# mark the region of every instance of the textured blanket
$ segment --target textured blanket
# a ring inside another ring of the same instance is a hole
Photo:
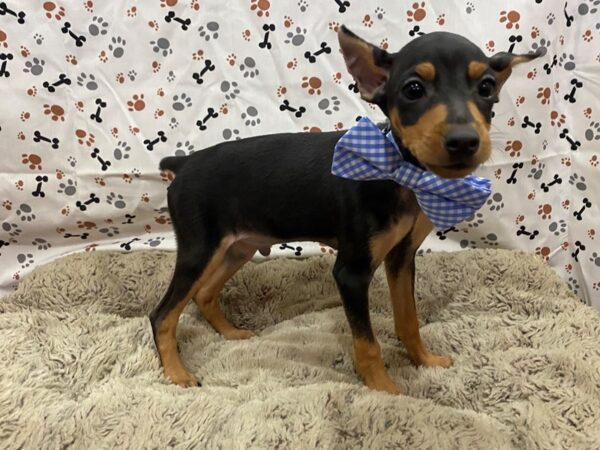
[[[262,449],[291,448],[347,449],[351,448],[470,449],[546,448],[587,449],[600,448],[600,314],[578,302],[545,264],[529,254],[492,250],[429,255],[417,259],[418,310],[423,338],[432,350],[455,358],[451,369],[413,368],[393,331],[393,322],[384,273],[378,271],[371,289],[372,320],[389,372],[405,395],[391,396],[366,389],[353,371],[350,334],[330,272],[334,257],[327,256],[298,261],[281,259],[247,265],[226,286],[221,297],[225,312],[237,325],[259,331],[259,336],[246,341],[226,341],[215,333],[191,305],[182,316],[177,335],[183,360],[204,384],[199,388],[183,389],[169,384],[162,375],[147,316],[167,287],[175,254],[152,251],[130,253],[94,252],[72,255],[37,269],[19,285],[19,290],[0,300],[0,446],[5,449],[75,448],[139,448]]]

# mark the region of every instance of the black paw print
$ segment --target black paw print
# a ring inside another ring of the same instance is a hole
[[[580,177],[577,173],[573,173],[569,178],[569,184],[574,185],[577,189],[581,191],[585,191],[587,188],[587,186],[585,182],[585,177],[581,176]]]
[[[600,123],[598,122],[592,121],[590,124],[590,128],[588,128],[585,132],[585,138],[589,141],[596,140],[600,140]]]
[[[501,193],[498,192],[493,194],[491,198],[487,200],[486,204],[489,206],[490,211],[498,211],[504,208],[503,197]]]
[[[115,159],[118,160],[125,159],[129,159],[130,155],[131,147],[124,141],[118,141],[117,146],[114,150],[113,154]]]
[[[231,82],[227,81],[223,81],[220,86],[221,92],[225,93],[225,99],[230,100],[234,99],[240,94],[240,90],[238,88],[238,83],[234,81]]]
[[[38,250],[46,250],[52,247],[52,245],[44,239],[42,238],[36,238],[32,241],[32,245],[37,247]]]
[[[82,72],[81,74],[77,76],[77,84],[80,86],[85,86],[88,90],[93,91],[97,89],[98,85],[93,74],[88,75]]]
[[[92,19],[92,23],[88,27],[88,31],[91,36],[106,35],[108,30],[107,29],[109,25],[103,18],[95,15]]]
[[[192,102],[191,98],[184,93],[180,94],[173,97],[173,101],[172,108],[176,111],[182,111],[188,107],[192,106]]]
[[[217,22],[211,21],[206,24],[206,26],[200,26],[198,30],[200,37],[206,39],[204,40],[209,41],[212,39],[218,39],[219,33],[218,35],[219,25]]]
[[[255,60],[251,57],[248,57],[244,58],[244,63],[239,66],[241,72],[243,72],[243,77],[246,78],[248,77],[253,78],[260,73],[257,68],[256,70],[256,64]]]
[[[76,194],[77,188],[77,182],[72,180],[73,179],[67,179],[65,180],[59,184],[59,188],[57,192],[62,194],[63,193],[68,196],[72,196]]]
[[[260,119],[258,116],[258,112],[256,108],[252,106],[250,106],[246,108],[246,112],[242,113],[241,116],[242,120],[246,120],[244,122],[246,126],[255,126],[259,124],[260,124]]]
[[[170,41],[168,39],[164,38],[161,37],[155,41],[150,41],[152,48],[155,53],[161,53],[165,57],[173,53],[173,51],[170,45]]]
[[[552,222],[549,226],[549,231],[551,232],[556,236],[563,235],[566,231],[566,224],[565,220],[561,219],[560,220]]]
[[[30,222],[36,219],[36,215],[32,212],[32,208],[27,204],[23,203],[19,207],[16,212],[17,216],[21,217],[21,221],[26,221]]]
[[[296,27],[294,32],[291,31],[286,34],[287,39],[283,40],[287,44],[291,44],[295,46],[301,46],[305,42],[307,30],[304,28]]]
[[[126,204],[122,195],[111,192],[107,197],[106,202],[110,205],[114,205],[117,209],[122,209],[126,207]]]
[[[111,51],[112,52],[114,57],[117,58],[121,58],[124,54],[124,46],[126,45],[126,41],[122,38],[119,36],[115,37],[112,37],[111,42],[108,47],[109,51]]]
[[[44,69],[45,62],[43,59],[39,59],[35,57],[30,61],[26,61],[25,63],[25,67],[22,72],[29,73],[30,73],[35,76],[38,76],[42,74]]]
[[[21,263],[21,268],[26,268],[34,264],[34,262],[33,255],[29,253],[25,254],[21,253],[17,255],[17,260],[20,265]]]
[[[528,175],[528,178],[535,178],[533,179],[538,180],[542,177],[545,167],[545,163],[540,163],[535,167],[533,167]]]
[[[319,101],[318,105],[319,109],[323,111],[325,114],[330,115],[340,110],[340,101],[337,96],[333,96],[330,98],[324,98]]]
[[[186,142],[177,142],[176,146],[175,155],[176,156],[185,156],[194,153],[194,146],[188,141],[184,141]]]

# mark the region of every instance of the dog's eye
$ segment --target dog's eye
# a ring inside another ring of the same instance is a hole
[[[410,100],[417,100],[425,95],[425,88],[422,83],[416,80],[412,80],[405,85],[402,90],[406,98]]]
[[[487,79],[482,80],[480,84],[479,83],[478,91],[479,95],[484,98],[488,98],[492,97],[495,93],[496,88],[496,84],[494,80],[490,78],[485,78]]]

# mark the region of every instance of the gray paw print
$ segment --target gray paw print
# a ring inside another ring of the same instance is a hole
[[[548,25],[552,25],[553,24],[556,17],[553,13],[549,13],[546,17]]]
[[[22,71],[26,73],[31,73],[32,75],[37,76],[41,75],[43,72],[43,66],[45,65],[45,61],[41,59],[35,57],[30,61],[26,61],[25,63],[25,67]]]
[[[135,168],[133,168],[131,172],[132,175],[137,178],[140,178],[141,174],[141,171],[139,169]]]
[[[563,53],[561,57],[559,58],[558,65],[562,67],[566,70],[570,71],[575,69],[576,65],[574,61],[574,56],[573,54],[569,54]]]
[[[580,286],[577,280],[573,277],[569,277],[567,281],[567,284],[570,290],[575,294],[577,294],[579,289],[580,289]]]
[[[319,109],[323,111],[325,114],[330,115],[340,110],[339,105],[340,105],[340,101],[337,96],[333,96],[330,98],[324,98],[319,101],[318,105]]]
[[[68,196],[72,196],[76,194],[77,188],[77,182],[72,180],[73,179],[66,179],[65,181],[60,183],[59,185],[59,189],[56,191],[59,193],[63,193]]]
[[[23,203],[19,207],[16,212],[17,216],[21,217],[21,221],[26,221],[31,222],[31,221],[36,219],[36,215],[32,212],[32,208],[27,204]]]
[[[21,268],[26,268],[33,264],[34,264],[34,262],[33,255],[29,253],[25,254],[21,253],[17,255],[17,260],[20,265],[21,263]]]
[[[156,237],[152,238],[149,238],[146,242],[145,240],[144,245],[148,245],[150,247],[157,247],[166,239],[163,237]]]
[[[244,63],[239,66],[240,70],[243,74],[244,78],[251,77],[249,78],[254,78],[255,76],[259,74],[259,70],[255,68],[256,64],[255,60],[251,57],[247,57],[245,58],[244,59]]]
[[[495,193],[494,193],[490,199],[488,199],[486,203],[489,207],[490,211],[498,211],[504,208],[503,197],[501,193],[497,192]]]
[[[68,162],[71,167],[75,167],[77,164],[77,159],[75,157],[71,156],[70,155],[67,159]]]
[[[431,248],[424,249],[422,248],[418,250],[416,254],[418,256],[423,256],[427,254],[431,254],[432,252]]]
[[[124,141],[119,141],[116,148],[115,148],[113,153],[116,160],[127,159],[130,157],[129,153],[131,149],[131,147]]]
[[[546,54],[551,43],[551,41],[543,38],[541,39],[540,39],[539,43],[535,42],[531,45],[531,49],[534,51],[539,51],[541,56],[547,55]]]
[[[470,14],[475,11],[475,7],[473,3],[471,2],[467,2],[466,7],[466,13],[469,14]]]
[[[557,221],[553,221],[549,226],[549,231],[553,233],[556,236],[558,236],[565,233],[566,231],[566,224],[565,220],[561,219]]]
[[[89,76],[82,72],[81,74],[77,76],[77,84],[80,86],[85,86],[88,90],[93,91],[97,89],[98,85],[93,74],[90,74]]]
[[[179,122],[174,117],[170,119],[169,126],[172,129],[174,129],[178,127],[179,126]]]
[[[591,0],[586,3],[587,2],[582,2],[578,7],[578,13],[583,16],[589,13],[594,14],[598,11],[598,7],[596,6],[600,5],[600,0]]]
[[[596,266],[600,267],[600,256],[597,252],[593,252],[592,255],[589,260],[595,264]]]
[[[476,243],[475,241],[471,241],[464,239],[459,242],[460,247],[464,249],[467,248],[472,248],[472,249],[476,248]]]
[[[374,12],[374,13],[378,20],[382,20],[386,12],[381,7],[377,7]]]
[[[176,111],[182,111],[188,107],[192,106],[192,101],[190,97],[189,97],[184,93],[183,93],[179,95],[174,95],[173,100],[172,108]]]
[[[221,91],[225,94],[225,98],[228,100],[235,99],[237,95],[241,94],[238,88],[238,83],[234,81],[231,82],[227,81],[223,81],[220,86]]]
[[[237,129],[232,129],[226,128],[225,130],[224,128],[222,135],[225,140],[230,140],[233,136],[235,140],[240,140],[241,138],[239,135],[239,130]]]
[[[600,123],[598,122],[592,121],[590,124],[590,128],[588,128],[585,132],[585,138],[589,141],[596,140],[600,140]]]
[[[110,227],[105,227],[98,229],[99,232],[109,237],[113,237],[119,234],[119,230],[118,227],[112,226],[108,226]]]
[[[218,33],[219,27],[219,23],[212,21],[206,24],[206,26],[200,26],[198,30],[200,37],[203,37],[206,41],[210,41],[210,39],[217,39],[219,35]]]
[[[569,178],[569,184],[573,185],[578,189],[581,191],[585,191],[587,188],[587,186],[585,182],[585,177],[581,176],[580,177],[577,173],[573,173]]]
[[[533,167],[528,175],[528,178],[535,178],[533,179],[538,180],[542,177],[545,167],[545,163],[540,162],[536,167]]]
[[[18,226],[17,224],[13,223],[3,222],[2,225],[2,229],[6,232],[7,232],[9,236],[14,237],[16,237],[20,235],[22,231]]]
[[[37,45],[41,45],[43,43],[44,37],[38,33],[35,33],[33,37]]]
[[[195,150],[193,145],[188,141],[184,141],[186,142],[177,142],[176,146],[175,155],[176,156],[184,156],[192,154]]]
[[[88,31],[91,36],[106,35],[107,33],[107,28],[109,25],[103,18],[95,15],[92,19],[92,23],[88,27]]]
[[[37,247],[38,250],[46,250],[52,247],[52,245],[44,239],[42,238],[36,238],[32,241],[32,245]]]
[[[307,1],[305,0],[300,0],[298,1],[298,5],[299,7],[301,12],[305,12],[308,8],[309,5]]]
[[[150,43],[153,47],[152,48],[155,53],[161,53],[165,57],[173,53],[173,51],[170,45],[170,41],[168,39],[164,38],[161,37],[155,41],[150,41]]]
[[[106,203],[110,205],[114,205],[117,209],[122,209],[126,207],[126,204],[124,200],[122,195],[112,192],[107,196]]]
[[[287,39],[283,41],[287,44],[291,44],[295,46],[299,46],[303,44],[305,40],[307,31],[305,28],[296,27],[295,32],[291,32],[291,31],[286,34]]]
[[[481,237],[481,242],[482,240],[483,244],[489,247],[497,247],[499,244],[497,235],[494,233],[490,233],[485,236],[486,237]]]
[[[483,224],[484,222],[482,213],[476,213],[464,221],[467,223],[468,227],[476,228]]]
[[[176,77],[173,71],[169,71],[167,77],[166,77],[168,82],[170,83],[174,81],[176,78]]]
[[[260,124],[260,118],[258,118],[258,112],[256,108],[252,106],[250,106],[246,108],[246,112],[242,113],[241,115],[241,119],[245,121],[245,125],[248,126],[255,126],[259,124]]]
[[[112,37],[111,42],[108,47],[109,51],[112,51],[115,58],[121,58],[124,54],[124,48],[123,48],[126,44],[125,40],[119,36],[115,37]]]
[[[137,76],[137,72],[134,70],[130,70],[127,75],[130,80],[131,81],[135,81],[135,80]]]

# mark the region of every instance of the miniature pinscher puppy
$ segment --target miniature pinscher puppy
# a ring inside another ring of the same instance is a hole
[[[217,295],[223,286],[257,251],[267,255],[272,244],[289,241],[308,240],[326,243],[338,250],[333,272],[352,333],[356,372],[369,388],[396,394],[400,392],[386,371],[377,339],[374,335],[369,316],[368,288],[375,270],[384,262],[390,291],[396,333],[414,364],[429,367],[450,367],[451,358],[432,354],[420,338],[414,298],[415,252],[434,226],[421,210],[412,191],[389,180],[359,181],[342,178],[331,174],[334,147],[345,131],[317,133],[281,133],[225,142],[185,157],[166,157],[159,167],[176,175],[168,190],[168,204],[177,240],[177,256],[173,277],[165,295],[150,315],[155,341],[166,377],[182,387],[199,386],[197,379],[184,367],[177,349],[176,328],[182,309],[193,299],[210,325],[227,339],[246,339],[255,335],[250,331],[237,328],[223,315]],[[338,33],[340,47],[348,69],[356,81],[362,98],[379,106],[388,119],[395,141],[407,150],[405,156],[412,164],[445,178],[455,178],[467,176],[489,157],[491,149],[489,133],[493,104],[498,101],[498,93],[516,64],[532,60],[538,54],[518,55],[500,52],[489,58],[472,42],[456,34],[437,32],[417,37],[396,53],[389,53],[368,43],[342,26]]]

